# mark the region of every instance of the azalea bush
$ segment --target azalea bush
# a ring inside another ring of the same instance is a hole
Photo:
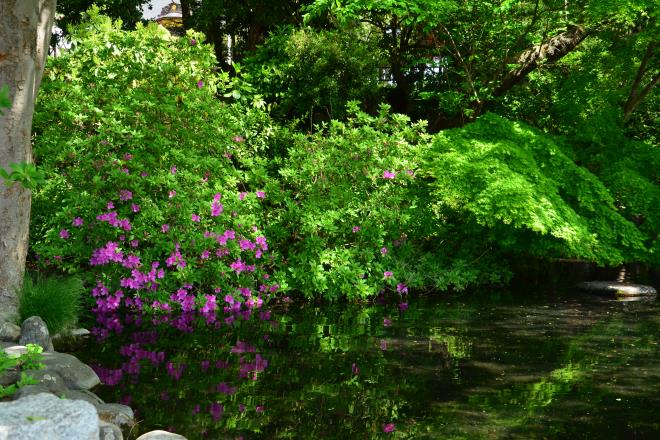
[[[215,73],[212,48],[201,43],[200,36],[191,32],[186,38],[174,38],[154,24],[129,32],[121,31],[118,25],[92,8],[87,21],[72,31],[73,49],[49,61],[34,122],[36,159],[47,175],[47,183],[35,193],[32,218],[33,258],[42,268],[80,274],[93,294],[96,313],[102,314],[123,305],[166,313],[172,307],[187,311],[200,308],[212,313],[220,304],[256,310],[277,288],[277,282],[268,277],[275,258],[262,229],[263,209],[269,190],[260,155],[275,132],[266,115],[257,109],[219,102],[217,96],[227,91],[229,78]]]
[[[438,218],[434,213],[430,186],[420,160],[429,148],[432,137],[425,132],[425,122],[412,123],[406,116],[390,113],[388,106],[382,106],[375,117],[359,110],[358,103],[352,102],[347,110],[348,117],[345,122],[333,121],[311,135],[297,134],[285,156],[278,158],[276,171],[280,175],[282,191],[268,213],[269,234],[282,252],[282,270],[286,271],[289,287],[309,297],[364,299],[376,296],[383,288],[404,295],[408,288],[443,290],[450,288],[461,289],[473,284],[502,281],[507,275],[506,270],[486,257],[474,265],[475,256],[484,250],[477,244],[462,246],[463,235],[456,233],[457,225]]]

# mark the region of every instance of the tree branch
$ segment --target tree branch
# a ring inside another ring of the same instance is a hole
[[[493,90],[493,96],[502,96],[513,87],[518,84],[531,72],[537,68],[544,62],[553,62],[560,59],[575,49],[589,34],[582,26],[573,26],[568,30],[552,38],[546,43],[536,46],[525,51],[520,55],[517,62],[518,66],[509,72],[502,81],[500,85]]]
[[[624,123],[628,120],[641,101],[645,98],[658,81],[659,75],[658,73],[645,88],[639,91],[644,76],[647,70],[647,66],[653,55],[654,50],[658,43],[654,41],[649,43],[645,54],[640,64],[627,101],[624,106]]]

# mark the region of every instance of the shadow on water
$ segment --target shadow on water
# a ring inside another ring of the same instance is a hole
[[[660,319],[659,301],[623,302],[576,294],[539,297],[502,292],[459,297],[436,296],[411,299],[408,311],[400,312],[395,304],[362,306],[340,305],[317,306],[308,304],[274,312],[269,321],[245,322],[231,328],[200,325],[192,332],[160,329],[163,336],[142,345],[142,350],[167,353],[159,366],[142,359],[140,372],[101,390],[108,401],[128,400],[143,420],[139,429],[172,429],[191,438],[383,438],[476,439],[581,438],[660,439],[660,357],[658,352]],[[128,342],[115,337],[81,356],[108,369],[118,369],[123,361],[117,350]],[[176,367],[185,364],[184,372],[177,377]],[[238,339],[247,345],[237,350]]]

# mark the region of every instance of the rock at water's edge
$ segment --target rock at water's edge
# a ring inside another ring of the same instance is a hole
[[[33,316],[26,319],[21,326],[21,335],[19,341],[20,345],[35,344],[40,345],[44,351],[53,351],[53,346],[48,329],[44,321],[39,316]]]
[[[123,435],[121,429],[117,426],[113,424],[102,421],[99,421],[99,428],[100,432],[99,435],[99,440],[123,440]]]
[[[8,322],[0,322],[0,340],[3,341],[14,342],[18,342],[21,334],[21,329],[18,325]]]
[[[153,431],[143,434],[135,440],[187,440],[186,438],[180,435],[160,430],[155,430],[157,431]]]
[[[90,389],[100,384],[99,378],[92,368],[82,362],[75,357],[69,354],[54,352],[45,352],[41,362],[45,365],[45,369],[59,373],[64,380],[68,388],[75,390],[86,389]]]
[[[621,296],[650,296],[657,294],[656,288],[650,286],[617,282],[599,281],[582,282],[577,286],[579,289],[591,292]]]
[[[133,410],[129,407],[125,405],[116,403],[104,403],[96,406],[100,420],[119,426],[123,430],[128,430],[133,427],[135,423]]]
[[[0,440],[73,440],[99,440],[99,422],[95,408],[86,402],[60,399],[53,395],[44,393],[25,397],[15,401],[0,403]]]

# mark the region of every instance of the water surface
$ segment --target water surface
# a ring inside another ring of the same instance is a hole
[[[513,295],[506,293],[476,293],[455,298],[442,295],[410,299],[408,310],[401,312],[396,304],[350,305],[293,305],[245,322],[210,324],[199,318],[192,329],[177,330],[168,324],[127,326],[121,336],[93,346],[80,356],[87,362],[101,364],[100,372],[114,386],[104,386],[100,393],[107,401],[125,401],[135,409],[140,422],[134,434],[153,429],[170,429],[191,439],[240,438],[330,438],[358,439],[379,438],[479,439],[660,439],[660,366],[659,347],[660,307],[657,301],[621,302],[577,294],[558,296]]]

